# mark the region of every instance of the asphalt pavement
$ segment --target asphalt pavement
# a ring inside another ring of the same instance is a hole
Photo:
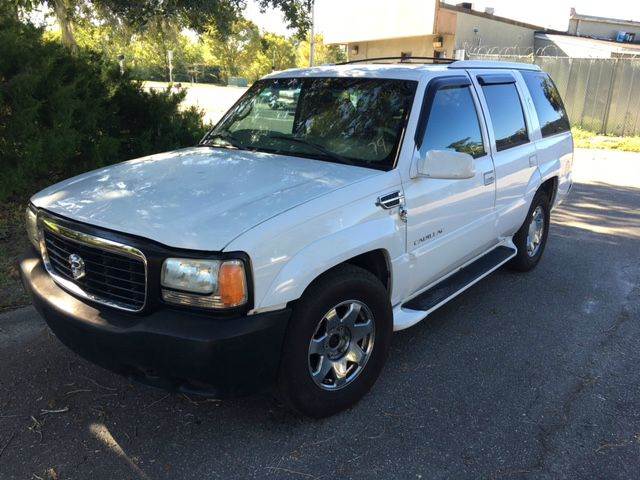
[[[383,478],[388,479],[595,479],[637,479],[640,473],[640,155],[583,151],[577,153],[576,183],[568,202],[554,212],[548,247],[537,269],[525,275],[499,270],[413,328],[395,334],[390,359],[374,389],[355,408],[319,422],[294,415],[268,395],[221,401],[172,394],[133,383],[80,359],[57,340],[31,307],[0,316],[0,479],[281,479]]]

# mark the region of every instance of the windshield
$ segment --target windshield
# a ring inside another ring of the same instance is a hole
[[[382,79],[345,78],[287,78],[262,80],[255,83],[212,131],[207,134],[202,144],[213,146],[270,152],[298,156],[385,170],[393,168],[397,151],[410,110],[417,84],[413,81]]]

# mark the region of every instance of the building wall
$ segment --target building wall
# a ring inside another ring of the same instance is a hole
[[[537,33],[535,36],[535,54],[541,56],[550,56],[580,58],[596,58],[629,57],[629,56],[640,57],[640,45],[599,40],[590,38],[566,35],[560,35]]]
[[[639,41],[640,33],[640,26],[634,26],[622,23],[620,24],[578,19],[571,19],[568,32],[570,33],[582,36],[600,38],[615,39],[618,32],[622,31],[636,34],[636,41]]]
[[[475,47],[483,46],[486,47],[517,47],[520,52],[529,49],[533,49],[534,43],[534,29],[511,24],[460,12],[457,12],[457,16],[455,42],[455,48],[469,50]],[[477,33],[473,30],[477,28]]]
[[[433,42],[435,35],[427,35],[423,36],[380,40],[364,42],[355,42],[347,45],[347,51],[349,60],[359,60],[368,58],[387,57],[399,57],[404,52],[410,52],[412,56],[433,56],[434,53]],[[357,47],[358,53],[354,54],[354,47]]]
[[[403,37],[416,37],[434,34],[436,0],[325,0],[322,4],[323,8],[331,11],[330,21],[323,22],[322,29],[325,43],[333,44],[344,44],[384,39],[391,39]]]
[[[536,27],[505,19],[499,19],[483,13],[468,13],[459,7],[443,6],[436,0],[341,0],[336,9],[335,19],[329,29],[324,31],[325,41],[331,44],[346,44],[349,60],[359,60],[378,57],[399,57],[404,53],[409,53],[413,56],[443,56],[454,59],[456,49],[472,50],[476,47],[497,47],[503,49],[516,46],[518,53],[528,50],[533,51]],[[442,40],[442,46],[434,48],[434,40],[440,36]]]

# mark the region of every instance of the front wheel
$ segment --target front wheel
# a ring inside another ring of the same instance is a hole
[[[513,238],[514,243],[518,250],[517,254],[510,262],[508,266],[514,270],[523,272],[531,270],[538,264],[542,255],[547,242],[550,222],[550,211],[549,200],[546,194],[539,190],[535,195],[525,221]]]
[[[350,265],[343,265],[322,276],[310,286],[296,305],[285,338],[278,382],[279,392],[287,404],[303,414],[318,418],[332,415],[356,403],[371,388],[381,371],[388,352],[392,333],[392,312],[387,291],[378,278],[362,268]]]

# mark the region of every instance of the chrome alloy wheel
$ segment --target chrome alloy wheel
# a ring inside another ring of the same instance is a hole
[[[350,384],[361,373],[373,350],[375,331],[374,318],[369,308],[362,302],[355,300],[348,300],[337,305],[328,311],[320,321],[309,344],[308,357],[309,371],[316,385],[325,390],[338,390]]]
[[[538,252],[543,239],[545,224],[545,215],[542,206],[537,206],[532,214],[527,234],[526,245],[527,253],[529,257],[534,257]]]

